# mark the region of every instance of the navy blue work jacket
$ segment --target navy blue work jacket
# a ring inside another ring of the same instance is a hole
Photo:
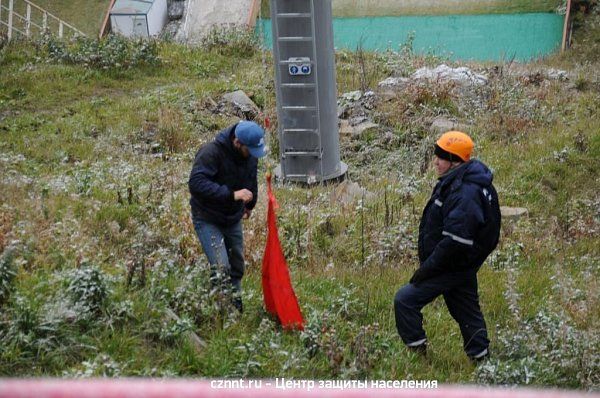
[[[229,127],[220,132],[213,141],[201,147],[196,155],[193,167],[191,171],[188,184],[191,195],[190,203],[194,217],[215,224],[227,226],[237,223],[243,216],[245,207],[249,210],[253,209],[256,203],[258,194],[257,185],[257,169],[258,159],[251,156],[245,159],[233,145],[233,141],[236,124]],[[253,193],[253,200],[244,206],[243,201],[234,201],[234,190],[247,189]]]
[[[488,167],[478,160],[471,160],[453,170],[447,175],[440,177],[431,197],[424,210],[419,229],[418,251],[422,270],[429,277],[449,272],[459,272],[471,270],[477,271],[486,258],[497,245],[500,231],[500,213],[497,192],[492,184],[493,176]]]

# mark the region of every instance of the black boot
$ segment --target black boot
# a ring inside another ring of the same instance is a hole
[[[243,312],[243,306],[242,297],[238,295],[235,295],[233,299],[233,305],[239,312],[241,315]]]
[[[469,356],[469,359],[475,364],[483,362],[490,357],[490,353],[489,348],[486,348],[485,350],[475,356]]]
[[[411,351],[416,353],[424,357],[427,356],[427,342],[425,342],[421,344],[416,346],[407,346]]]

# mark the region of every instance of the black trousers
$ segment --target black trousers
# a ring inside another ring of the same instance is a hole
[[[423,321],[421,309],[442,294],[451,315],[459,325],[463,340],[465,353],[472,358],[486,352],[489,345],[485,321],[479,305],[478,288],[476,271],[463,272],[443,274],[419,283],[418,285],[408,284],[399,289],[395,296],[394,303],[396,327],[404,343],[410,346],[418,345],[426,341],[426,335],[422,325]]]

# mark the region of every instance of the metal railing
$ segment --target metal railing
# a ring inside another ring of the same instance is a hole
[[[40,35],[46,33],[56,34],[59,37],[86,36],[83,32],[52,14],[46,10],[34,4],[27,0],[0,0],[0,35],[4,35],[9,40],[19,37],[24,37],[29,38],[35,35]]]

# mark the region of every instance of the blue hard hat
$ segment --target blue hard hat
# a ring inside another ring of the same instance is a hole
[[[258,158],[265,156],[264,131],[257,123],[249,121],[240,121],[235,129],[235,136],[240,143],[248,147],[250,154],[255,157]]]

